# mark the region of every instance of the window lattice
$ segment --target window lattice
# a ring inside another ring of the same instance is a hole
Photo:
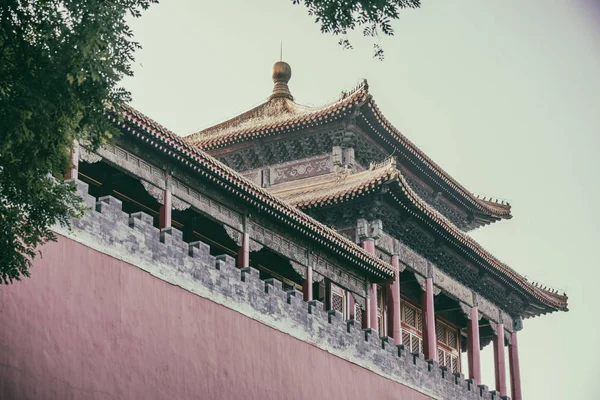
[[[405,347],[410,353],[411,345],[411,335],[408,331],[404,330],[402,330],[402,343]]]
[[[438,361],[441,366],[447,367],[449,371],[453,372],[459,372],[459,362],[458,355],[447,351],[443,349],[438,347]]]
[[[355,303],[354,308],[355,308],[354,312],[355,318],[356,323],[361,324],[362,324],[363,311],[359,304]]]
[[[457,343],[457,333],[454,331],[450,330],[449,329],[447,333],[448,335],[448,345],[453,348],[456,349],[458,348]]]
[[[437,340],[443,343],[447,344],[446,329],[446,327],[436,322],[436,330]]]
[[[404,322],[409,325],[415,327],[417,327],[416,318],[416,311],[413,307],[406,305],[405,304],[404,309],[405,320]]]
[[[343,314],[344,314],[344,300],[343,296],[336,293],[332,293],[331,300],[332,304],[331,305],[331,309],[334,310],[338,311]]]

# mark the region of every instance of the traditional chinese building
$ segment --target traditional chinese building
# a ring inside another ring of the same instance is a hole
[[[60,238],[36,264],[31,281],[0,290],[6,320],[19,319],[0,338],[8,344],[32,322],[15,316],[24,311],[52,327],[61,316],[77,326],[76,332],[67,334],[80,350],[96,344],[89,356],[101,369],[101,384],[87,384],[99,393],[118,387],[123,398],[195,398],[204,395],[214,398],[381,398],[448,399],[503,398],[522,399],[517,335],[524,319],[567,309],[567,296],[533,284],[482,248],[467,232],[512,217],[510,204],[473,195],[415,146],[385,118],[370,95],[366,81],[331,104],[315,108],[298,105],[289,89],[291,67],[280,61],[273,68],[274,90],[266,102],[232,119],[182,138],[130,107],[108,114],[124,135],[93,153],[79,145],[70,178],[92,210],[69,230],[57,227]],[[33,367],[26,357],[46,349],[65,365],[73,361],[56,331],[42,333],[25,348],[0,360],[6,365],[17,357],[21,369],[10,370],[4,382],[0,379],[0,393],[20,393],[22,398],[34,398],[13,382],[24,382],[31,371],[42,373],[58,363],[49,362]],[[494,365],[480,365],[480,349],[491,344],[494,349]],[[72,395],[73,382],[63,386],[55,380],[47,384],[56,393]],[[35,277],[47,269],[59,281],[50,287]],[[32,291],[46,297],[50,318],[30,296]],[[494,369],[496,381],[487,386],[481,379],[481,368]],[[113,341],[123,357],[118,359],[102,343]],[[64,298],[64,291],[79,293],[76,305]],[[70,368],[59,363],[56,373],[66,377]],[[87,378],[76,373],[75,381],[84,386]],[[86,321],[91,312],[101,321]],[[150,348],[154,357],[141,356]],[[102,307],[92,306],[99,297]]]

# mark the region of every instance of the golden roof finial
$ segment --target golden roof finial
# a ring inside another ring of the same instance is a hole
[[[291,78],[292,71],[290,65],[283,61],[279,61],[274,64],[273,69],[272,77],[274,84],[273,92],[270,97],[270,100],[277,98],[286,98],[293,101],[293,97],[288,87],[288,83]]]

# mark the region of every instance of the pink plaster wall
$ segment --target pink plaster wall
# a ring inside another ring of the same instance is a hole
[[[57,242],[43,247],[43,258],[36,261],[31,278],[10,286],[0,286],[0,399],[300,399],[391,399],[418,400],[430,398],[413,390],[377,375],[217,304],[162,281],[133,266],[62,237]]]

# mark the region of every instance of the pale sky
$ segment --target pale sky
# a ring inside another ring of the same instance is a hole
[[[344,50],[336,43],[339,39],[322,33],[303,7],[292,5],[291,0],[161,1],[132,24],[136,38],[143,46],[134,65],[135,76],[124,83],[134,96],[133,106],[178,134],[185,135],[224,120],[266,100],[272,88],[271,67],[279,58],[279,45],[283,39],[283,59],[293,67],[290,88],[298,103],[317,106],[331,101],[366,77],[375,100],[388,120],[470,191],[507,200],[513,205],[513,219],[475,230],[472,235],[487,249],[526,277],[568,293],[570,311],[525,320],[519,339],[524,399],[600,399],[600,343],[597,287],[600,283],[596,247],[600,245],[600,226],[596,206],[599,196],[600,108],[600,3],[580,0],[540,0],[491,2],[471,1],[424,1],[421,9],[406,11],[394,25],[396,36],[381,38],[387,58],[382,62],[372,58],[372,41],[353,34],[355,50]],[[491,346],[486,347],[482,364],[484,382],[493,389],[494,381]]]

